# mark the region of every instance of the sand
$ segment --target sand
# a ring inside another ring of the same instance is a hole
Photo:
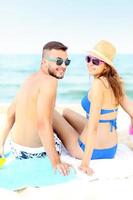
[[[62,200],[75,198],[76,200],[80,199],[85,200],[110,200],[114,199],[114,200],[118,199],[122,200],[129,199],[127,200],[133,199],[133,194],[132,190],[133,184],[133,176],[129,176],[131,177],[124,178],[120,178],[104,180],[94,180],[91,182],[86,181],[88,180],[73,181],[69,183],[60,185],[50,186],[39,188],[32,188],[30,187],[20,191],[14,192],[16,191],[10,191],[0,188],[0,194],[4,199],[9,198],[11,199],[9,200],[21,199],[25,200],[26,199],[40,199],[38,200],[45,199],[52,199],[57,200],[61,199]],[[119,143],[121,143],[125,144],[132,149],[133,149],[133,141],[132,137],[128,134],[128,129],[130,122],[129,116],[120,108],[118,115],[118,129]],[[8,105],[6,104],[1,104],[0,107],[0,134],[2,131],[3,127],[6,117],[6,113]],[[80,105],[76,104],[70,104],[72,105],[67,104],[69,105],[59,105],[56,107],[59,112],[63,112],[62,111],[64,107],[68,107],[84,115],[84,113]]]

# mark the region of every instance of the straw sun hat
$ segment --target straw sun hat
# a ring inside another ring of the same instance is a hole
[[[108,64],[110,66],[111,66],[115,68],[114,63],[113,65],[113,60],[116,54],[116,50],[114,46],[109,42],[104,40],[101,40],[101,41],[97,43],[93,49],[88,52],[95,57],[96,57]]]

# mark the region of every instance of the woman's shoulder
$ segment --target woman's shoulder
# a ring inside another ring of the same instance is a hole
[[[105,90],[103,89],[108,89],[109,88],[109,84],[107,80],[103,77],[98,77],[100,78],[94,78],[93,84],[92,84],[94,88],[102,89]]]
[[[95,94],[98,93],[96,94],[100,94],[104,93],[104,89],[105,91],[104,87],[105,88],[102,82],[99,78],[94,78],[94,79],[90,88],[89,92],[89,96],[90,96],[95,93]]]

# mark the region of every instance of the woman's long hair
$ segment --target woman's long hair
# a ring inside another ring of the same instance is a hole
[[[123,83],[122,79],[119,75],[115,69],[107,64],[106,63],[106,67],[98,76],[99,79],[102,76],[104,76],[107,80],[113,91],[115,97],[118,104],[120,103],[122,96],[123,98],[124,92]]]

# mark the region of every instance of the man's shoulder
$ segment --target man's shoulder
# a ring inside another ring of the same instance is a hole
[[[51,76],[45,76],[41,78],[39,84],[39,90],[42,91],[46,92],[48,90],[52,92],[52,91],[56,91],[58,82],[57,79]]]
[[[51,76],[45,75],[47,76],[45,76],[40,79],[40,83],[41,85],[47,84],[47,87],[49,85],[57,85],[57,81],[58,83],[57,79]],[[46,86],[46,85],[45,85],[45,86]]]

